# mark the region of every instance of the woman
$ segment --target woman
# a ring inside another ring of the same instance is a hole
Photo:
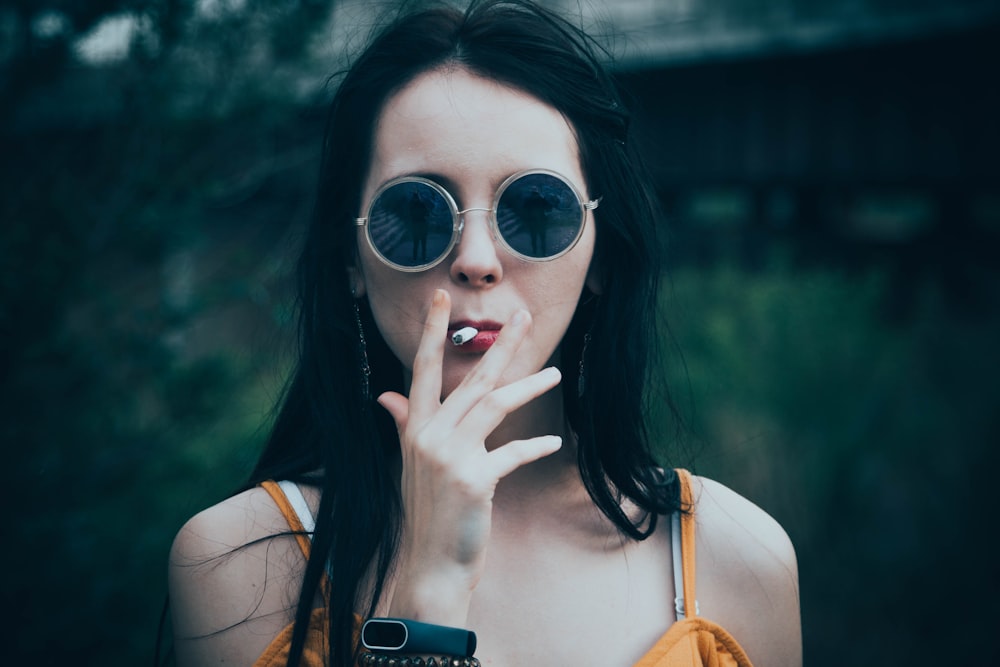
[[[175,539],[170,561],[170,593],[178,664],[369,664],[369,648],[400,663],[418,653],[466,657],[474,646],[444,640],[450,627],[474,631],[477,659],[489,665],[640,665],[718,664],[800,665],[796,558],[786,534],[766,513],[717,483],[657,468],[646,438],[643,404],[656,301],[655,220],[651,195],[628,135],[628,117],[585,35],[528,2],[475,2],[467,12],[438,8],[403,16],[379,35],[344,77],[330,109],[316,211],[300,262],[300,356],[271,436],[246,490],[190,519]],[[428,632],[426,643],[396,651],[364,621],[388,617],[411,621],[409,642]]]

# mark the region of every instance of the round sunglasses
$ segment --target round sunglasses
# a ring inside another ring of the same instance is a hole
[[[547,261],[557,258],[572,249],[582,235],[587,212],[598,207],[599,199],[585,201],[567,179],[553,171],[531,170],[513,174],[503,182],[497,191],[491,208],[471,208],[459,210],[454,199],[444,187],[426,178],[410,176],[393,179],[381,186],[373,197],[365,217],[356,218],[356,224],[365,228],[367,239],[373,251],[383,262],[400,271],[415,272],[429,269],[441,262],[459,241],[464,225],[464,214],[473,211],[490,211],[490,226],[495,238],[512,255],[528,261]]]

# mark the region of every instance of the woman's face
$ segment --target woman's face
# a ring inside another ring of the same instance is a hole
[[[387,100],[375,130],[371,166],[363,185],[362,204],[366,209],[378,187],[400,176],[423,176],[443,186],[451,193],[459,209],[491,207],[498,187],[513,173],[535,169],[553,170],[568,179],[586,200],[601,193],[590,193],[582,175],[576,139],[567,121],[553,108],[520,91],[456,68],[425,72]],[[551,261],[530,262],[511,255],[493,238],[488,210],[465,212],[462,236],[445,260],[425,271],[407,274],[386,265],[372,252],[362,227],[358,229],[359,266],[352,271],[356,293],[367,295],[378,328],[391,349],[409,372],[423,331],[423,325],[434,289],[441,288],[451,293],[450,331],[467,323],[479,323],[482,330],[504,324],[519,308],[530,312],[534,324],[504,379],[508,382],[527,375],[549,364],[570,322],[587,277],[593,253],[595,236],[592,215],[589,210],[580,241],[567,253]],[[445,345],[442,393],[447,396],[471,369],[491,343],[489,334],[463,346]]]

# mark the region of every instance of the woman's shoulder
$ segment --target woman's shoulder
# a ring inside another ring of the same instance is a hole
[[[697,595],[704,616],[718,623],[736,637],[755,664],[780,665],[801,665],[801,645],[797,561],[793,545],[785,529],[764,510],[727,486],[708,478],[693,477],[694,512],[696,524]]]
[[[287,526],[276,504],[264,488],[257,486],[230,497],[199,512],[186,521],[177,534],[173,546],[174,551],[180,551],[179,555],[199,558],[216,555],[220,548],[227,551],[273,533],[276,529],[287,530]]]
[[[289,526],[276,503],[263,487],[255,487],[227,499],[196,514],[185,523],[174,538],[168,562],[170,606],[179,665],[224,660],[237,664],[251,664],[277,634],[293,619],[301,575],[305,560],[294,538],[287,535]]]
[[[795,566],[795,554],[793,545],[785,529],[768,513],[750,500],[721,483],[705,477],[693,476],[692,490],[695,503],[695,513],[699,530],[699,542],[711,546],[740,547],[746,557],[753,556],[761,566],[776,566],[783,570]]]

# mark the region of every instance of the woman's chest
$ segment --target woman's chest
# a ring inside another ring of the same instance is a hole
[[[669,546],[656,536],[645,542],[608,545],[607,549],[574,549],[570,545],[552,544],[514,548],[494,545],[489,554],[487,565],[472,601],[468,626],[477,632],[479,645],[476,655],[484,665],[503,667],[534,664],[579,664],[629,667],[648,651],[673,623],[673,586]]]

